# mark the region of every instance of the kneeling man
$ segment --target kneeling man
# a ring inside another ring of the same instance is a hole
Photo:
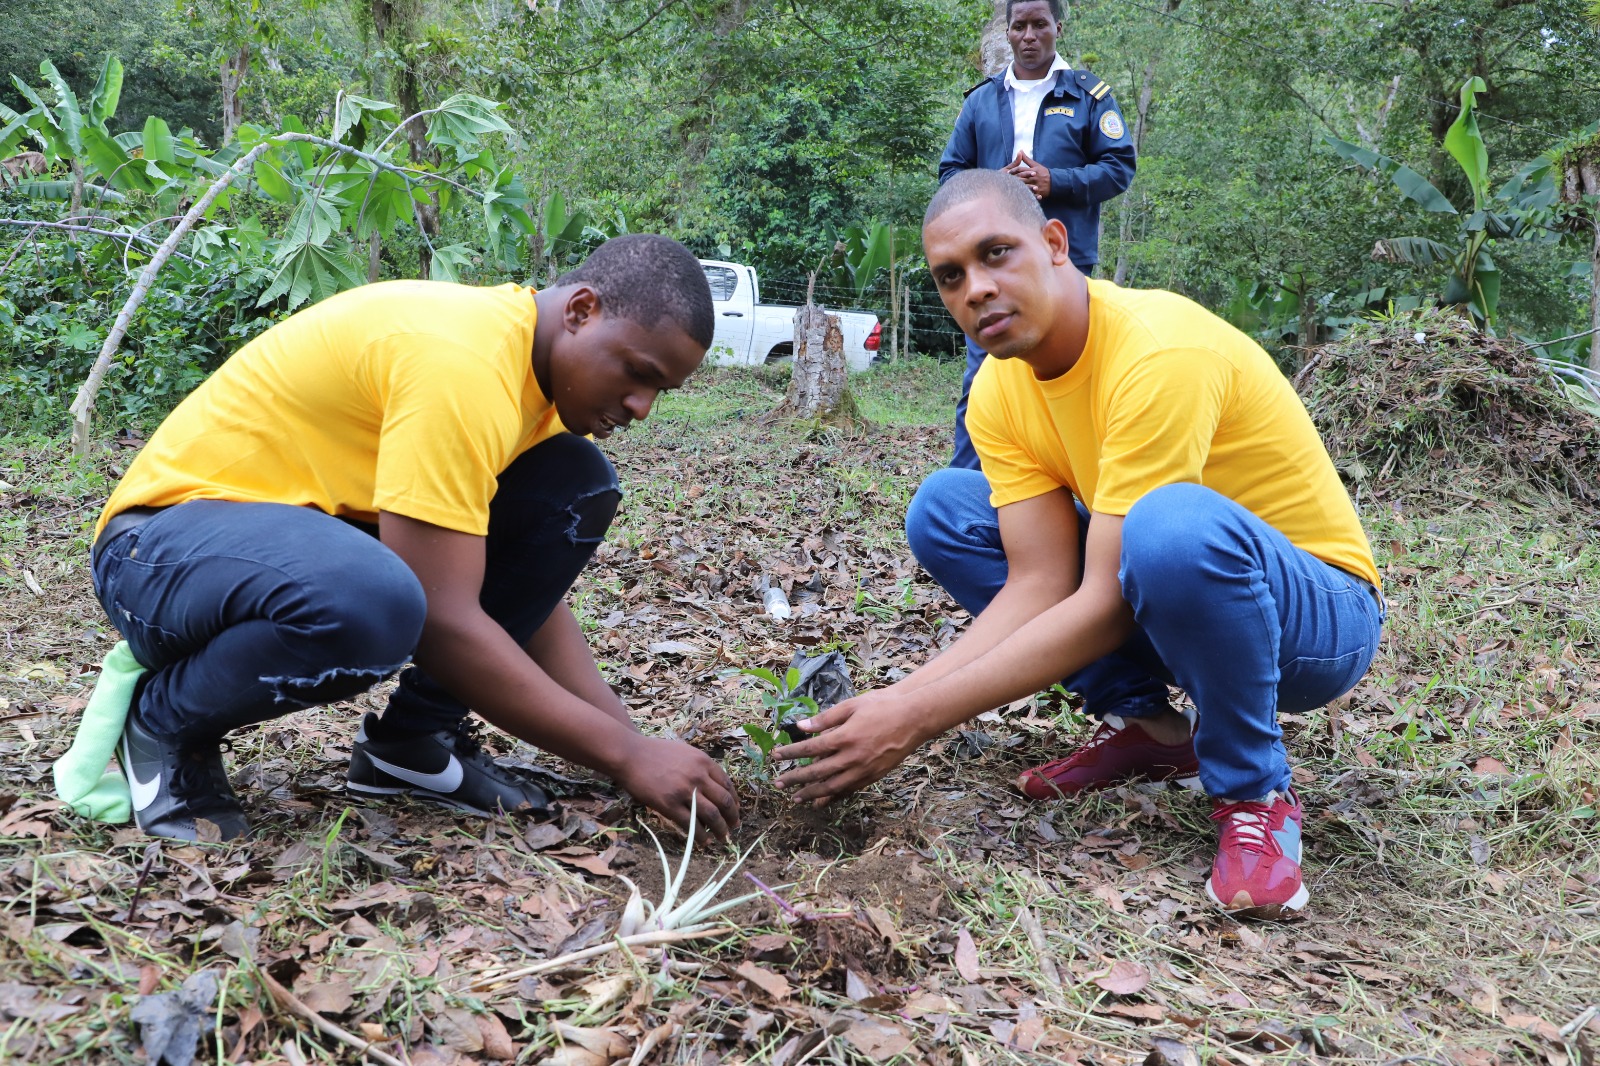
[[[941,469],[921,486],[906,517],[908,538],[920,562],[976,619],[943,655],[893,686],[842,703],[805,724],[816,735],[775,751],[777,759],[814,758],[778,780],[800,799],[824,803],[883,777],[922,742],[978,714],[1065,680],[1100,723],[1089,741],[1074,753],[1023,774],[1019,787],[1033,799],[1065,796],[1138,778],[1197,780],[1211,797],[1222,834],[1207,893],[1228,912],[1262,918],[1294,913],[1308,901],[1300,870],[1301,811],[1276,716],[1321,705],[1350,689],[1366,671],[1378,645],[1384,609],[1372,555],[1358,518],[1306,410],[1270,357],[1248,337],[1184,297],[1085,278],[1071,263],[1065,228],[1044,216],[1026,187],[1004,172],[973,170],[954,176],[935,196],[923,220],[926,257],[947,308],[969,337],[991,354],[973,386],[968,422],[983,470]],[[1187,691],[1198,712],[1193,722],[1168,705],[1168,683]]]
[[[250,829],[220,756],[230,733],[299,709],[350,698],[400,670],[384,715],[366,715],[356,732],[347,779],[350,791],[370,796],[409,794],[483,814],[542,808],[548,799],[538,784],[483,751],[469,709],[513,735],[611,777],[641,803],[683,823],[698,795],[699,818],[721,837],[738,827],[738,804],[731,782],[712,758],[678,740],[643,736],[599,671],[565,596],[605,536],[621,496],[616,470],[593,441],[647,416],[659,392],[679,387],[701,362],[713,336],[713,306],[703,270],[687,248],[663,236],[631,235],[602,244],[583,265],[541,293],[514,285],[484,288],[425,281],[375,283],[330,298],[277,324],[233,356],[162,423],[107,503],[93,548],[94,589],[142,671],[116,723],[134,818],[149,835],[195,840],[208,822],[224,840]],[[59,765],[56,779],[70,803],[82,793]]]

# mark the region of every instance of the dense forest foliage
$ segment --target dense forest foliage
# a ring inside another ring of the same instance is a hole
[[[422,275],[542,283],[607,235],[629,231],[670,232],[702,254],[757,266],[768,301],[797,302],[812,269],[827,303],[865,306],[910,327],[913,348],[948,356],[956,339],[917,260],[916,226],[964,90],[977,81],[991,0],[134,0],[107,6],[12,0],[0,39],[0,217],[0,392],[10,417],[54,428],[156,243],[218,174],[273,135],[292,130],[366,151],[364,161],[306,141],[272,147],[183,244],[133,321],[109,383],[113,424],[137,424],[162,409],[241,341],[296,304],[368,278]],[[1323,340],[1357,316],[1470,297],[1458,283],[1494,282],[1485,326],[1545,341],[1590,325],[1598,190],[1561,178],[1593,163],[1600,102],[1600,28],[1582,0],[1089,0],[1068,4],[1060,51],[1110,83],[1142,148],[1137,180],[1105,213],[1101,271],[1130,285],[1175,288],[1222,312],[1278,350]],[[1447,145],[1466,105],[1482,146],[1478,179]],[[1591,342],[1577,337],[1547,354],[1582,361]],[[874,230],[895,236],[893,257],[867,254]],[[890,271],[911,294],[890,316]],[[1414,176],[1440,200],[1401,191]]]

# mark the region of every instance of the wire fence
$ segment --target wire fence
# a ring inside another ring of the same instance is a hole
[[[964,340],[960,331],[937,295],[917,283],[932,284],[924,272],[915,272],[910,275],[909,293],[910,351],[942,359],[965,358]],[[855,288],[828,284],[819,279],[814,290],[814,300],[827,311],[859,311],[876,315],[883,330],[881,353],[889,351],[890,315],[888,287],[886,283],[874,285],[859,297]],[[760,292],[763,303],[798,306],[805,302],[808,282],[802,277],[776,276],[760,280]],[[896,292],[900,305],[894,321],[903,328],[907,318],[906,294]]]

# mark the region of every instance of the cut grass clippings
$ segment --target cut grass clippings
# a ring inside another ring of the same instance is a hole
[[[628,894],[620,873],[660,900],[660,864],[633,808],[578,770],[560,818],[546,823],[481,821],[410,802],[354,806],[341,787],[356,717],[384,696],[292,715],[236,737],[229,767],[257,834],[233,846],[185,846],[79,820],[53,803],[48,779],[113,634],[87,587],[88,525],[131,448],[108,444],[87,467],[68,464],[61,441],[8,439],[0,449],[0,614],[8,665],[0,684],[0,1061],[58,1064],[143,1062],[136,1005],[180,1011],[182,985],[203,969],[217,975],[215,1000],[195,1013],[194,1062],[360,1062],[359,1045],[409,1063],[1128,1063],[1161,1049],[1237,1066],[1298,1062],[1582,1063],[1600,1036],[1600,654],[1600,553],[1594,512],[1554,478],[1518,479],[1474,452],[1451,474],[1448,419],[1414,469],[1360,444],[1339,452],[1363,463],[1362,504],[1391,605],[1384,646],[1368,678],[1336,704],[1283,721],[1306,813],[1308,917],[1292,924],[1239,924],[1214,913],[1203,896],[1215,835],[1202,798],[1137,787],[1050,805],[1022,801],[1009,781],[1082,737],[1082,715],[1051,695],[985,717],[930,744],[879,785],[825,813],[796,809],[761,786],[738,748],[761,703],[740,668],[785,668],[796,648],[844,650],[858,688],[885,683],[944,646],[967,617],[913,565],[900,526],[918,481],[945,460],[959,367],[907,361],[855,382],[872,427],[856,435],[755,422],[783,398],[778,371],[702,371],[644,424],[607,443],[628,491],[616,526],[572,597],[604,671],[650,731],[670,731],[722,757],[744,790],[746,870],[772,893],[732,911],[727,935],[628,952],[612,940]],[[762,613],[763,582],[782,587],[796,614],[782,623]],[[731,855],[695,855],[685,885],[695,886]],[[565,955],[580,961],[495,981]],[[501,752],[532,761],[533,751],[499,737]],[[272,996],[272,982],[326,1024]]]

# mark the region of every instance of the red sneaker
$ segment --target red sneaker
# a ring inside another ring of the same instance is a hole
[[[1180,784],[1192,784],[1198,773],[1198,762],[1190,739],[1174,746],[1157,743],[1141,728],[1128,726],[1120,716],[1106,715],[1088,741],[1070,755],[1025,772],[1017,779],[1017,787],[1031,799],[1044,800],[1070,796],[1086,791],[1111,787],[1130,779],[1143,778],[1156,781],[1176,780]]]
[[[1214,801],[1212,819],[1222,825],[1217,857],[1206,886],[1208,896],[1232,916],[1269,919],[1291,916],[1305,906],[1309,896],[1301,875],[1301,831],[1303,812],[1297,796],[1291,791],[1286,795],[1274,791],[1263,801]]]

